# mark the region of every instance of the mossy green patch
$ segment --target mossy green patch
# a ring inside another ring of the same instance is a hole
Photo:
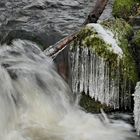
[[[73,48],[74,48],[78,45],[82,46],[80,47],[85,47],[90,48],[90,50],[94,52],[99,56],[103,57],[105,61],[106,61],[111,64],[114,68],[114,70],[117,62],[118,55],[112,52],[111,49],[112,46],[110,44],[106,44],[103,39],[99,37],[97,32],[93,28],[86,26],[88,27],[83,28],[78,35],[77,40],[75,40],[73,44]]]
[[[116,17],[127,19],[130,17],[128,16],[134,15],[134,10],[133,9],[138,2],[139,4],[139,0],[115,0],[113,7],[113,15]]]
[[[109,63],[112,70],[117,68],[118,66],[118,60],[120,64],[122,69],[123,75],[124,76],[128,79],[132,81],[134,84],[137,80],[137,72],[135,67],[135,63],[131,53],[132,53],[132,51],[129,45],[129,37],[132,36],[133,32],[132,27],[122,19],[117,19],[115,20],[109,20],[102,23],[102,24],[106,29],[111,30],[114,34],[114,38],[116,38],[118,42],[119,47],[122,49],[123,53],[123,58],[119,58],[118,54],[114,53],[111,49],[111,45],[104,42],[104,40],[98,36],[98,34],[94,28],[88,26],[82,29],[78,36],[78,39],[74,42],[73,47],[79,45],[79,43],[81,47],[87,47],[94,52],[99,56]]]
[[[108,64],[109,68],[110,76],[109,74],[110,79],[110,83],[113,79],[116,84],[119,79],[119,90],[120,96],[122,93],[125,97],[124,98],[131,98],[131,90],[133,90],[134,86],[138,79],[138,73],[137,75],[136,65],[133,57],[131,48],[129,42],[130,37],[133,35],[133,30],[131,26],[125,21],[122,19],[117,19],[115,20],[108,20],[101,23],[104,28],[112,32],[114,36],[113,36],[116,40],[119,47],[122,49],[123,53],[122,57],[121,57],[111,49],[111,45],[106,43],[98,34],[97,30],[92,27],[94,26],[87,26],[80,31],[77,38],[73,43],[71,46],[71,51],[75,51],[76,47],[85,48],[89,48],[90,51],[94,53],[98,56],[104,59],[104,61]],[[81,99],[80,104],[83,107],[89,112],[99,112],[101,107],[107,111],[110,111],[112,108],[101,104],[88,96],[83,94]],[[117,74],[117,73],[119,70],[119,78]],[[123,99],[119,100],[123,101]],[[123,104],[121,107],[123,108]]]
[[[81,97],[80,104],[79,102],[80,106],[82,106],[87,112],[96,113],[94,112],[99,113],[100,113],[101,110],[99,109],[103,109],[105,112],[109,112],[113,110],[113,108],[108,106],[104,104],[102,104],[98,101],[96,101],[93,99],[88,95],[86,95],[83,93]]]
[[[121,64],[123,71],[123,75],[133,82],[134,83],[138,80],[137,69],[136,71],[136,66],[132,53],[132,49],[130,48],[129,39],[133,34],[133,30],[131,26],[126,22],[122,19],[117,19],[115,20],[110,20],[103,22],[103,26],[108,29],[112,31],[114,33],[114,37],[118,40],[119,44],[119,47],[123,50],[124,56],[122,60],[121,59]]]

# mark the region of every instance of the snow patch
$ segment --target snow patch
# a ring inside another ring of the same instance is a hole
[[[93,23],[86,25],[89,27],[93,27],[96,31],[97,32],[99,37],[105,41],[105,43],[106,43],[112,46],[111,51],[112,51],[116,54],[118,54],[118,56],[122,57],[123,56],[123,52],[121,48],[119,47],[117,42],[116,39],[112,38],[114,37],[114,34],[110,31],[106,29],[103,28],[102,25],[101,25],[97,23]]]

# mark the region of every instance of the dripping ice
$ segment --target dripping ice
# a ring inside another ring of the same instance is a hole
[[[119,80],[121,76],[120,70],[119,61],[118,62],[118,68],[114,70],[111,70],[108,62],[107,62],[102,58],[95,53],[97,52],[93,52],[92,48],[88,47],[78,46],[78,45],[75,47],[77,51],[71,51],[70,54],[71,58],[72,76],[72,88],[74,93],[81,93],[83,92],[96,100],[101,101],[99,102],[104,103],[109,106],[116,108],[122,107],[126,108],[130,107],[131,101],[131,97],[127,97],[127,95],[125,95],[126,89],[126,80],[124,77],[122,82],[123,86],[122,93],[120,96],[120,80]],[[98,34],[99,38],[103,39],[105,43],[106,43],[112,46],[109,49],[118,55],[118,60],[122,59],[123,55],[123,51],[122,50],[118,45],[118,41],[114,38],[112,37],[114,36],[112,32],[108,30],[103,28],[100,24],[96,23],[98,24],[89,24],[86,26],[93,28]],[[111,74],[115,75],[115,80],[110,76]],[[130,95],[130,91],[128,91],[128,95]]]
[[[130,131],[131,127],[123,122],[120,122],[120,127],[115,123],[109,123],[106,116],[104,121],[99,119],[98,115],[84,112],[75,101],[72,93],[69,87],[57,73],[51,59],[45,56],[43,52],[39,49],[37,45],[31,42],[23,40],[15,40],[11,46],[4,45],[0,47],[0,110],[0,139],[3,140],[84,140],[124,140],[135,136]],[[87,75],[86,71],[83,76]],[[87,53],[87,49],[83,54]],[[97,60],[102,62],[102,59]],[[94,78],[89,80],[95,80]]]

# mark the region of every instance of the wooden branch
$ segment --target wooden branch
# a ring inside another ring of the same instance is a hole
[[[59,53],[70,43],[77,38],[77,36],[79,32],[79,31],[76,32],[64,38],[55,44],[49,47],[44,51],[46,55],[51,57],[54,58]],[[106,5],[108,1],[109,0],[97,0],[95,6],[88,16],[87,18],[83,24],[84,25],[88,24],[89,23],[96,23],[99,18],[104,10]]]
[[[56,55],[57,57],[57,53],[58,54],[71,42],[77,38],[77,34],[80,32],[75,32],[77,33],[74,33],[64,38],[55,44],[49,47],[44,51],[47,56],[51,56],[49,57],[55,58]]]
[[[99,18],[103,12],[108,2],[108,0],[97,0],[95,6],[88,16],[84,23],[84,25],[88,24],[89,23],[96,23]]]

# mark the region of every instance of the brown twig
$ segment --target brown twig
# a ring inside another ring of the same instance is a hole
[[[77,33],[74,33],[64,38],[55,44],[49,47],[44,51],[46,55],[51,57],[54,58],[58,53],[59,55],[59,51],[60,53],[69,43],[77,38],[77,34],[80,32],[75,32]]]

